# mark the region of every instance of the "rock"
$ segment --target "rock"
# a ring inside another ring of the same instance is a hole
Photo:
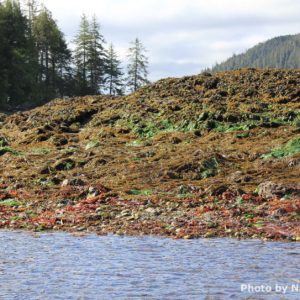
[[[69,181],[70,180],[66,179],[62,182],[61,186],[64,187],[69,185]]]
[[[166,171],[166,176],[170,178],[171,179],[180,179],[181,178],[180,174],[176,173],[172,171]]]
[[[212,77],[208,78],[204,84],[204,87],[207,89],[215,89],[217,86],[220,80],[220,79],[215,77]]]
[[[275,217],[281,217],[287,214],[287,211],[285,209],[281,208],[277,209],[276,211],[274,211],[272,215]]]
[[[48,165],[44,165],[40,170],[39,173],[43,175],[47,175],[50,174],[50,170],[51,171],[49,166]]]
[[[241,183],[244,175],[244,173],[240,171],[236,171],[235,173],[231,174],[230,179],[234,181],[236,183]]]
[[[203,111],[205,112],[202,112],[198,118],[199,121],[206,121],[209,117],[209,113],[207,111]]]
[[[288,167],[292,167],[299,166],[300,164],[300,157],[298,158],[293,158],[288,160]]]
[[[121,217],[124,217],[131,216],[131,211],[127,209],[122,211],[121,212],[119,216]]]
[[[176,137],[172,137],[170,140],[171,143],[174,144],[178,144],[182,142],[183,141],[179,138],[175,136]]]
[[[271,181],[261,183],[258,187],[258,192],[259,196],[261,196],[265,198],[272,198],[276,197],[276,198],[280,197],[281,198],[287,195],[292,198],[300,196],[300,188],[299,186],[285,185],[279,183],[275,183]]]
[[[88,197],[87,195],[88,200],[89,198],[93,198],[99,195],[99,190],[97,188],[93,187],[89,187],[88,192]]]
[[[178,193],[181,194],[188,194],[194,192],[198,192],[200,189],[194,186],[188,185],[181,185],[178,189]]]
[[[69,158],[70,159],[64,159],[60,160],[54,164],[54,168],[58,171],[62,171],[69,170],[73,169],[75,166],[75,161]]]
[[[64,137],[58,136],[54,136],[51,140],[54,145],[57,146],[62,146],[68,144],[68,139]]]
[[[157,215],[157,212],[155,208],[151,207],[150,207],[146,209],[145,208],[145,212],[151,215]]]
[[[195,130],[194,133],[195,136],[200,137],[202,136],[202,134],[201,130]]]
[[[275,196],[283,196],[287,191],[285,187],[279,184],[269,181],[261,183],[258,187],[258,194],[263,197],[268,198],[272,198]]]
[[[5,121],[6,117],[7,117],[6,114],[0,112],[0,121],[1,123]]]
[[[192,239],[192,236],[190,235],[186,235],[182,238],[185,239]]]
[[[82,179],[78,178],[74,179],[67,179],[63,180],[62,184],[61,185],[62,187],[71,186],[85,186],[86,184]]]
[[[8,142],[6,138],[2,136],[0,136],[0,147],[3,147],[8,146]]]
[[[212,238],[216,236],[216,233],[212,231],[207,231],[204,236],[206,238]]]
[[[216,188],[212,188],[210,194],[213,196],[217,196],[221,195],[225,192],[229,190],[229,187],[226,185],[222,185]]]

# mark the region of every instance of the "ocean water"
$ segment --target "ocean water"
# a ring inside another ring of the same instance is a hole
[[[210,239],[176,240],[154,237],[129,237],[88,235],[80,237],[65,233],[35,233],[8,231],[0,231],[0,299],[8,300],[13,299],[21,300],[74,299],[275,299],[300,299],[300,244],[281,242],[265,242],[254,240],[239,241],[232,239]]]

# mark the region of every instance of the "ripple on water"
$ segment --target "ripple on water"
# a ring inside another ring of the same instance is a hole
[[[0,231],[0,299],[65,299],[206,299],[279,299],[300,299],[300,262],[299,258],[300,250],[299,244],[291,243],[250,241],[240,241],[228,239],[175,240],[152,237],[127,237],[90,235],[82,237],[75,237],[65,233],[32,234],[23,232]],[[241,293],[241,284],[262,285],[270,285],[273,289],[276,284],[288,285],[288,294],[264,293]],[[297,281],[299,285],[299,294],[290,291],[292,285],[297,285]]]

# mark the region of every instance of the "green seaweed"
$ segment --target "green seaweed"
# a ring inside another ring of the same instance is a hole
[[[152,191],[150,190],[141,190],[133,189],[127,192],[129,193],[127,194],[132,195],[140,195],[147,196],[152,194]]]
[[[300,137],[295,139],[294,139],[285,144],[280,147],[276,148],[272,150],[268,153],[261,156],[263,159],[272,158],[280,158],[292,156],[298,153],[300,153]]]

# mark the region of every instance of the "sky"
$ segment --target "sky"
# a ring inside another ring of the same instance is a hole
[[[82,1],[66,0],[40,0],[52,13],[60,28],[65,34],[67,40],[70,44],[78,30],[81,16],[84,12],[88,16],[95,15],[102,27],[102,32],[108,44],[113,43],[121,59],[125,60],[130,41],[138,37],[148,51],[149,63],[149,79],[154,80],[167,77],[178,77],[186,75],[198,74],[205,68],[213,66],[217,62],[221,62],[231,56],[245,51],[258,43],[280,35],[300,33],[300,0],[294,0],[86,0]]]

